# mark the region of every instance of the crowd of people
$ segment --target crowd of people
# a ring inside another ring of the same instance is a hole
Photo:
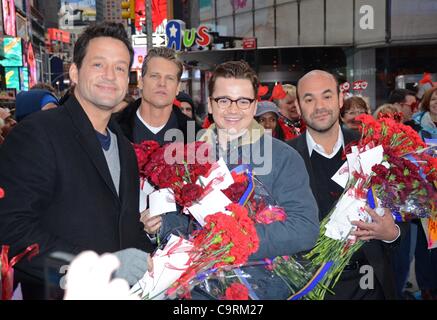
[[[157,239],[175,231],[179,234],[190,234],[192,226],[187,216],[174,212],[151,217],[148,210],[139,211],[139,173],[132,143],[154,140],[160,144],[177,140],[185,142],[204,141],[220,152],[230,169],[243,163],[251,165],[260,180],[286,213],[286,221],[256,226],[260,242],[259,249],[249,259],[259,259],[290,255],[310,250],[315,245],[321,221],[330,211],[344,190],[331,179],[344,162],[343,153],[347,144],[360,138],[358,131],[360,124],[354,117],[375,110],[374,117],[390,117],[413,127],[423,139],[437,138],[437,87],[429,89],[420,101],[410,90],[396,89],[390,94],[386,104],[376,108],[360,95],[345,98],[334,75],[323,70],[312,70],[299,79],[296,85],[284,84],[277,87],[283,93],[266,100],[259,96],[260,81],[254,71],[245,61],[229,61],[216,66],[209,84],[208,114],[202,124],[195,120],[196,106],[191,97],[180,90],[183,65],[174,50],[163,47],[150,49],[143,62],[140,81],[141,95],[137,100],[127,96],[130,69],[133,59],[133,49],[122,26],[114,23],[105,23],[87,28],[75,44],[73,61],[69,73],[73,86],[66,96],[58,99],[50,87],[40,85],[17,95],[15,110],[0,108],[0,185],[6,192],[5,198],[0,200],[0,244],[10,244],[12,257],[34,243],[39,244],[39,254],[30,261],[24,259],[15,266],[15,284],[21,283],[24,299],[47,299],[44,287],[47,281],[44,269],[46,260],[53,252],[60,251],[75,255],[91,250],[98,254],[112,253],[118,260],[106,268],[131,286],[153,267],[150,257],[157,245]],[[325,299],[365,300],[376,299],[404,299],[411,261],[415,255],[416,277],[424,299],[437,299],[437,249],[427,250],[425,234],[419,222],[396,223],[388,212],[379,218],[371,208],[367,210],[374,220],[369,223],[354,221],[358,228],[353,235],[367,242],[351,259],[333,290]],[[108,291],[90,286],[92,276],[82,278],[84,296],[77,284],[65,298],[98,297],[100,292],[106,298]],[[372,290],[360,287],[360,268],[363,264],[373,266],[376,284]],[[260,294],[260,299],[284,299],[286,290],[278,283],[270,283]],[[261,164],[253,160],[253,150],[261,148],[270,140],[272,149]],[[95,255],[88,253],[88,263],[103,263]],[[79,282],[77,262],[69,277]],[[118,282],[112,285],[127,294],[126,284]],[[255,281],[261,271],[253,269]],[[119,290],[112,298],[123,298]],[[271,170],[264,171],[262,166],[267,164]],[[206,298],[199,293],[198,299]]]

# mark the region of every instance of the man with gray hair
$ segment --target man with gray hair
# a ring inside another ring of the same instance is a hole
[[[182,71],[183,73],[183,63],[177,56],[175,50],[164,47],[157,47],[149,50],[143,62],[141,78],[139,84],[142,89],[141,97],[126,108],[118,117],[118,121],[124,133],[131,142],[138,143],[147,140],[154,140],[162,145],[165,141],[165,135],[168,130],[174,129],[178,129],[180,133],[177,139],[182,139],[186,142],[195,141],[195,133],[200,129],[193,120],[184,115],[178,107],[174,105],[174,100],[180,90]]]

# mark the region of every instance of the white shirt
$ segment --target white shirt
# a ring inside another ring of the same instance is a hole
[[[308,130],[306,132],[306,140],[310,158],[311,156],[313,151],[315,151],[324,157],[330,159],[334,157],[343,146],[344,148],[344,139],[342,131],[340,127],[339,126],[338,137],[333,149],[332,153],[328,154],[325,150],[324,147],[319,144],[317,144],[313,138]]]
[[[136,114],[139,119],[150,131],[156,135],[156,134],[164,128],[165,124],[159,127],[154,127],[150,125],[144,121],[140,114],[140,108],[138,108]]]

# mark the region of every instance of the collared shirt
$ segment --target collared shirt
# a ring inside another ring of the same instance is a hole
[[[311,156],[313,151],[315,151],[324,157],[330,159],[334,157],[343,146],[343,150],[344,148],[344,137],[341,128],[339,127],[338,137],[333,149],[332,153],[328,154],[325,150],[324,147],[319,144],[316,143],[312,137],[309,131],[307,129],[306,140],[307,144],[310,158]]]

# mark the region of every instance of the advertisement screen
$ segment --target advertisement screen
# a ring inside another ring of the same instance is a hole
[[[3,3],[2,7],[3,17],[3,24],[4,34],[12,36],[16,36],[16,18],[15,5],[14,0],[3,0],[2,3]]]
[[[0,60],[0,64],[6,67],[21,66],[23,65],[23,58],[22,54],[23,54],[21,38],[2,38],[3,42],[4,58],[3,60]]]
[[[151,0],[152,10],[152,18],[153,32],[157,32],[157,28],[164,22],[165,23],[167,16],[167,0]],[[142,27],[145,23],[146,14],[145,5],[145,1],[135,1],[135,26],[138,31],[141,31]]]
[[[18,92],[20,89],[20,81],[19,68],[15,67],[5,67],[5,68],[6,88],[11,89],[16,89]]]
[[[136,70],[140,70],[141,69],[144,58],[146,56],[147,52],[147,47],[143,46],[141,47],[134,47],[134,59],[132,67],[132,69]]]
[[[30,87],[34,86],[37,82],[37,67],[32,44],[29,41],[27,49],[27,61],[28,69],[29,81],[29,85]]]
[[[5,34],[4,31],[3,15],[3,8],[0,8],[0,34],[3,34],[1,35]],[[0,4],[1,7],[3,5],[1,4]],[[2,2],[1,0],[0,2]]]
[[[26,91],[30,90],[29,89],[29,76],[28,69],[27,67],[18,68],[20,69],[20,84],[21,90]]]

